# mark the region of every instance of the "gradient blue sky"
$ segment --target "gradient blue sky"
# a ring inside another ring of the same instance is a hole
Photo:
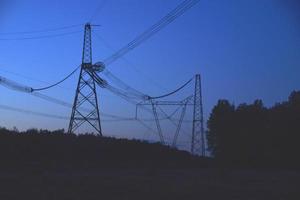
[[[257,98],[262,99],[267,106],[286,99],[291,91],[300,89],[300,8],[298,0],[202,0],[197,5],[149,40],[125,56],[127,62],[121,59],[108,67],[113,73],[130,85],[150,95],[158,95],[175,88],[197,73],[201,73],[202,77],[204,109],[206,119],[219,98],[225,98],[236,104],[244,102],[251,103]],[[83,33],[48,39],[14,41],[1,39],[21,37],[25,35],[2,35],[6,32],[30,31],[86,23],[93,17],[92,23],[102,25],[94,31],[105,40],[103,42],[93,35],[93,61],[100,61],[127,43],[162,17],[178,4],[182,0],[111,0],[107,1],[95,0],[23,0],[1,1],[0,28],[0,75],[31,86],[43,86],[47,84],[10,73],[11,72],[50,83],[60,79],[74,69],[81,61],[81,54]],[[31,96],[0,87],[0,104],[53,114],[70,116],[70,109],[51,104]],[[69,121],[32,116],[0,110],[0,126],[10,127],[17,126],[20,130],[32,127],[54,129],[67,127]],[[101,111],[124,116],[133,116],[135,111],[133,106],[99,88]],[[103,123],[104,132],[109,135],[144,138],[152,134],[141,126],[133,123]],[[45,94],[57,97],[71,103],[73,100],[78,73],[60,87],[49,90]],[[176,97],[178,99],[193,93],[190,86],[183,94]],[[191,133],[187,124],[184,128],[186,132]],[[84,29],[78,26],[75,31]],[[102,5],[97,13],[94,11]]]

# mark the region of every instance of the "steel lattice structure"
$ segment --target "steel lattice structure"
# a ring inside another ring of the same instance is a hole
[[[85,123],[87,123],[95,130],[97,134],[102,135],[99,110],[97,97],[96,86],[94,77],[91,72],[95,71],[92,61],[91,24],[85,24],[84,40],[82,57],[82,61],[79,78],[78,82],[74,101],[70,121],[68,131],[70,133],[75,133],[76,130]]]
[[[203,109],[202,98],[201,83],[201,79],[200,74],[197,74],[195,78],[196,78],[195,82],[194,101],[193,121],[192,137],[191,146],[191,150],[192,154],[196,154],[198,155],[205,156],[205,143],[204,128]]]
[[[191,102],[193,96],[190,96],[181,101],[157,101],[153,99],[147,100],[143,102],[138,103],[136,106],[136,119],[138,118],[137,115],[137,111],[139,106],[151,106],[155,121],[157,129],[161,144],[167,144],[164,137],[160,122],[159,116],[157,112],[157,107],[160,106],[177,106],[182,107],[180,117],[178,123],[176,123],[172,120],[172,116],[174,113],[169,116],[165,113],[162,114],[164,114],[164,118],[169,120],[176,126],[176,130],[173,139],[171,146],[176,148],[177,141],[181,127],[186,111],[187,106],[191,106],[195,105]]]

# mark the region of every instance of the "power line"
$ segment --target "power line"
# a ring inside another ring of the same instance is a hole
[[[163,85],[161,84],[160,84],[153,79],[149,76],[144,73],[130,61],[125,57],[123,57],[125,56],[121,57],[121,61],[122,59],[126,64],[127,62],[127,66],[131,67],[134,71],[141,75],[149,81],[153,83],[156,87],[161,89],[161,88],[165,89]],[[97,39],[98,38],[104,45],[104,46],[112,52],[115,52],[115,50],[104,38],[100,36],[97,32],[93,31],[93,32]]]
[[[31,31],[27,31],[11,32],[0,32],[0,35],[12,35],[27,34],[31,34],[40,33],[51,32],[64,30],[73,28],[83,26],[83,24],[77,24],[73,25],[65,26],[60,27],[44,29]]]
[[[146,124],[142,121],[138,119],[136,121],[138,122],[147,129],[157,135],[159,134],[151,127]]]
[[[32,95],[32,96],[37,97],[46,101],[66,107],[71,108],[72,108],[73,105],[69,103],[59,99],[37,92],[33,92],[33,90],[32,88],[25,85],[23,85],[8,79],[0,76],[0,85],[2,85],[12,90],[14,90]],[[88,109],[82,108],[83,111],[90,112],[90,110]],[[108,115],[111,117],[114,115]]]
[[[5,110],[17,112],[24,114],[34,115],[43,117],[59,119],[65,120],[69,120],[69,118],[68,116],[64,116],[56,115],[40,112],[30,110],[19,108],[14,107],[0,104],[0,109]],[[135,121],[135,119],[133,118],[116,118],[114,119],[103,119],[100,121],[107,122],[114,122],[131,121]],[[107,116],[105,113],[103,116]]]
[[[52,97],[49,96],[38,92],[33,92],[35,93],[30,93],[31,95],[39,98],[52,103],[66,107],[71,108],[72,108],[72,104],[69,103],[59,99]],[[90,110],[84,110],[88,112]]]
[[[136,97],[142,100],[146,98],[147,96],[147,95],[133,88],[118,78],[110,72],[108,70],[104,70],[103,73],[104,75],[112,81],[117,84],[125,91],[127,92],[124,92],[130,96]],[[109,85],[109,87],[114,87],[109,84],[105,87],[106,89]]]
[[[172,95],[176,93],[181,90],[189,84],[194,78],[192,78],[189,80],[184,84],[175,90],[166,94],[158,96],[153,97],[149,96],[149,99],[157,99],[167,97]]]
[[[60,105],[65,107],[72,108],[73,106],[72,104],[62,100],[46,95],[42,94],[38,92],[33,92],[35,93],[29,93],[32,95],[39,98],[52,103]],[[104,116],[116,119],[130,119],[122,116],[120,116],[114,115],[101,112],[103,113],[100,113]],[[83,111],[90,112],[90,110],[86,108],[85,109],[84,107],[80,109]]]
[[[139,35],[133,40],[122,48],[116,52],[111,56],[107,58],[103,61],[105,65],[109,65],[114,62],[118,59],[126,54],[130,51],[134,49],[145,41],[152,37],[154,35],[168,25],[178,18],[178,17],[182,15],[189,9],[199,2],[199,0],[186,0],[181,3],[164,17],[162,18],[148,29],[141,34]]]
[[[4,77],[0,76],[0,85],[3,85],[5,87],[10,88],[8,89],[19,91],[19,92],[30,93],[32,92],[32,88],[18,83],[14,81],[8,79]]]
[[[66,107],[72,108],[73,106],[73,105],[69,103],[53,97],[37,92],[33,92],[33,88],[27,86],[8,79],[0,76],[0,85],[2,85],[10,89],[25,93],[30,94],[33,96],[37,97],[46,101],[60,105]],[[126,95],[125,95],[122,93],[118,92],[118,90],[112,90],[112,92],[123,98],[129,102],[133,103],[135,106],[137,103],[137,102],[132,100]],[[91,112],[90,111],[89,109],[81,108],[83,110],[87,112]]]
[[[40,36],[25,37],[13,38],[0,38],[1,41],[12,41],[27,40],[44,39],[51,38],[55,38],[64,36],[68,35],[77,34],[75,33],[80,33],[83,31],[72,31],[74,32],[69,32],[57,34],[46,35]]]
[[[81,66],[79,66],[64,78],[61,80],[51,85],[45,87],[39,88],[34,88],[31,90],[36,91],[40,91],[49,89],[58,85],[66,80],[74,74]]]
[[[11,71],[5,70],[7,69],[1,69],[0,67],[0,71],[4,72],[5,73],[20,77],[23,79],[30,80],[36,82],[42,83],[45,84],[49,84],[49,85],[52,83],[42,80],[29,76],[18,73]],[[71,91],[70,90],[72,89],[61,86],[58,86],[61,88],[65,90]],[[0,78],[1,80],[1,76]]]
[[[61,80],[53,84],[49,85],[45,87],[39,88],[34,88],[26,86],[20,84],[3,77],[0,76],[0,84],[1,84],[12,89],[17,90],[24,92],[32,92],[46,90],[56,86],[60,84],[72,76],[80,67],[79,65],[77,68],[76,68],[69,74]],[[13,74],[20,76],[22,75],[15,73],[14,73]],[[46,81],[42,81],[38,80],[41,82],[45,82]],[[6,71],[5,69],[4,71]],[[32,79],[31,77],[30,79]]]
[[[1,69],[0,67],[0,71],[1,71],[8,74],[12,74],[12,75],[20,77],[24,79],[33,81],[46,84],[51,85],[54,83],[50,83],[50,82],[39,79],[29,76],[14,72],[6,70],[7,69]],[[71,88],[60,85],[56,85],[60,88],[65,90],[69,92],[73,92],[73,89]],[[0,76],[0,79],[3,78],[5,78]],[[101,94],[103,95],[101,96],[107,96],[105,95]],[[1,79],[0,81],[0,85],[1,83]]]
[[[17,108],[5,105],[0,105],[0,109],[12,111],[21,113],[26,114],[35,115],[45,117],[60,119],[67,120],[69,119],[69,117],[56,115],[49,114],[33,111],[28,110],[19,108]]]
[[[19,77],[34,81],[47,84],[51,84],[50,83],[42,80],[31,77],[24,75],[23,75],[19,73],[14,72],[6,70],[7,69],[1,69],[0,67],[0,71],[14,75]]]

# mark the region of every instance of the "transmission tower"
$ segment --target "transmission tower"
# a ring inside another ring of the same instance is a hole
[[[205,156],[205,144],[204,127],[203,110],[202,97],[201,82],[201,78],[199,73],[195,77],[195,82],[194,101],[193,121],[192,135],[191,150],[192,154],[196,154],[198,155]]]
[[[93,75],[92,75],[95,70],[95,65],[92,64],[92,53],[91,30],[91,26],[88,22],[85,26],[84,35],[84,40],[82,57],[82,61],[79,78],[78,82],[74,101],[70,121],[68,131],[68,133],[74,133],[82,125],[87,123],[98,134],[102,136],[99,111],[98,104],[96,89],[95,79]]]

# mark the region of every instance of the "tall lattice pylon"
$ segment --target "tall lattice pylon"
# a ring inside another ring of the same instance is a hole
[[[76,130],[84,124],[89,125],[96,134],[102,135],[97,97],[95,80],[91,73],[94,69],[92,62],[92,53],[91,30],[91,26],[89,23],[85,25],[84,38],[82,61],[79,79],[78,82],[74,101],[70,121],[68,131],[68,133],[75,133]],[[87,130],[83,130],[84,132],[88,132]]]
[[[203,111],[202,97],[201,80],[200,74],[195,75],[195,82],[194,101],[193,121],[192,135],[191,150],[192,154],[200,155],[201,156],[205,156],[205,140]]]

